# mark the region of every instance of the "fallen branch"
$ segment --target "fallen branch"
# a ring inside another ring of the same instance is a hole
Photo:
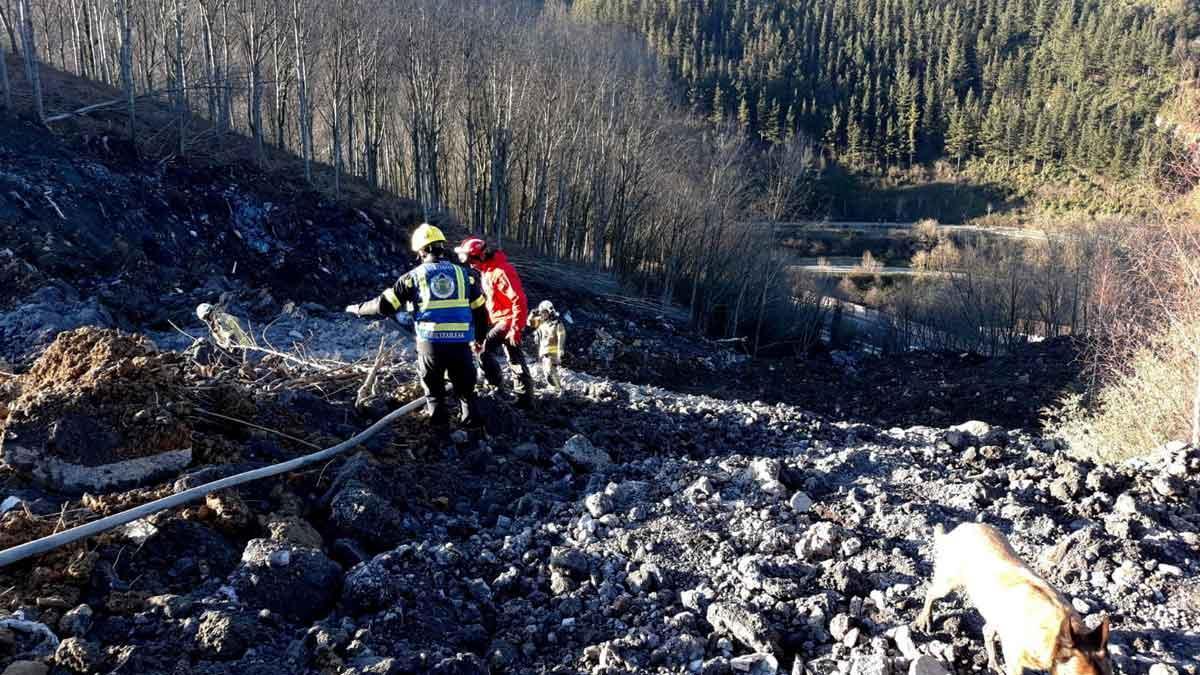
[[[43,195],[47,201],[53,208],[57,214],[63,221],[67,220],[66,216],[64,215],[62,211],[52,198],[48,192],[47,193],[43,193]]]
[[[384,353],[385,339],[381,336],[379,347],[374,362],[363,383],[357,391],[355,404],[358,408],[375,395],[375,388],[377,373],[383,359]]]
[[[307,465],[327,460],[365,442],[395,420],[416,410],[426,403],[426,397],[421,397],[390,413],[355,436],[332,447],[282,463],[250,471],[207,483],[83,525],[10,548],[0,552],[0,568],[28,558],[48,552],[84,538],[98,534],[171,508],[202,499],[207,495],[216,491],[288,472]]]
[[[218,413],[201,408],[196,407],[192,410],[201,414],[231,422],[237,423],[265,432],[270,433],[315,449],[320,449],[318,445],[283,432],[259,425],[248,421]]]
[[[51,116],[44,119],[45,124],[62,121],[91,112],[123,103],[126,99],[120,98],[89,105],[79,109]]]

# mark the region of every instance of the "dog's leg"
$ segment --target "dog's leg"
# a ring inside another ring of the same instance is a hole
[[[915,623],[915,627],[925,633],[931,632],[932,624],[932,609],[935,602],[951,593],[954,589],[954,583],[936,569],[926,595],[923,608]]]
[[[1005,663],[1005,673],[1008,675],[1024,675],[1025,669],[1023,663],[1022,653],[1019,647],[1009,645],[1009,644],[1002,642],[1001,647],[1003,652]]]
[[[988,669],[1001,675],[1003,674],[997,661],[996,654],[996,645],[997,633],[994,627],[990,624],[983,625],[983,638],[988,660]]]

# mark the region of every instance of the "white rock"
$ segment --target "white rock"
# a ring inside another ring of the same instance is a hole
[[[811,509],[813,505],[813,501],[805,492],[796,492],[789,501],[789,506],[797,513],[808,513]]]
[[[898,649],[905,658],[910,660],[914,660],[918,658],[920,654],[912,638],[910,629],[908,625],[902,625],[897,628],[893,639]]]
[[[607,494],[603,492],[597,492],[589,495],[585,499],[585,506],[587,510],[593,518],[600,518],[611,512],[613,505],[613,499]]]
[[[578,434],[568,439],[561,451],[565,458],[574,466],[591,471],[604,468],[612,464],[612,460],[608,453],[601,449],[596,447],[584,436]]]
[[[125,536],[135,543],[140,545],[158,532],[157,528],[145,519],[139,519],[125,525],[122,531]]]
[[[0,503],[0,514],[6,513],[21,504],[22,500],[15,496],[9,496]]]
[[[760,653],[756,653],[737,657],[730,660],[730,665],[735,672],[741,672],[750,673],[753,675],[773,675],[778,672],[778,662],[776,658],[770,654]]]

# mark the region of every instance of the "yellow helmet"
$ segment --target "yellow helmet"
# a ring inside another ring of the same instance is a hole
[[[423,223],[412,233],[411,247],[414,252],[419,252],[431,244],[437,242],[445,242],[446,238],[439,228],[427,223]]]

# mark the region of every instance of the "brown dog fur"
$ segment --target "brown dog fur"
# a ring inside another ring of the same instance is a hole
[[[1019,559],[1003,535],[992,526],[965,522],[946,535],[938,525],[934,538],[935,574],[927,593],[923,610],[914,625],[928,633],[932,623],[932,603],[958,589],[964,589],[985,620],[984,637],[990,669],[1001,672],[996,660],[995,639],[999,637],[1003,649],[1007,675],[1021,675],[1024,669],[1048,671],[1052,675],[1113,675],[1107,653],[1109,626],[1107,616],[1096,629],[1088,629],[1080,617],[1056,590]]]

